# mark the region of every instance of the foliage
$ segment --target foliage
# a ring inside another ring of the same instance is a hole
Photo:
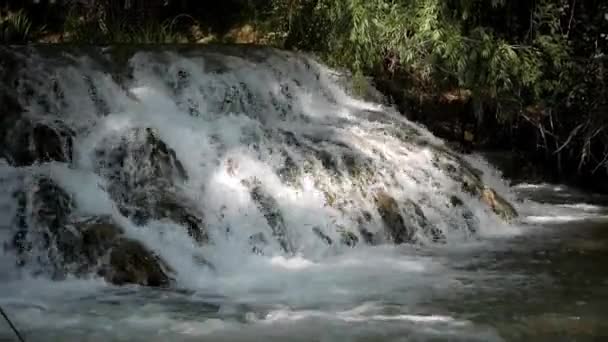
[[[386,73],[419,78],[427,82],[451,87],[455,86],[471,90],[479,108],[493,108],[493,114],[505,125],[511,125],[522,117],[538,129],[541,149],[557,159],[557,168],[561,169],[566,158],[577,158],[579,171],[585,166],[593,170],[608,166],[608,136],[604,131],[608,121],[605,80],[606,70],[606,44],[608,40],[608,5],[600,1],[552,0],[527,1],[477,0],[274,0],[270,17],[277,25],[287,46],[316,52],[332,64],[368,74]],[[543,108],[533,118],[525,109],[531,106]],[[475,112],[482,119],[483,109]]]
[[[16,12],[9,12],[3,15],[0,10],[0,42],[5,43],[11,43],[29,41],[33,32],[32,29],[32,23],[23,9]]]

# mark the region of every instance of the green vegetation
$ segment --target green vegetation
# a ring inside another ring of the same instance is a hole
[[[606,83],[608,42],[608,2],[599,0],[273,0],[268,1],[228,0],[212,4],[186,0],[91,0],[87,1],[59,1],[55,4],[31,4],[2,9],[0,17],[0,40],[10,43],[36,41],[105,44],[109,43],[236,42],[267,44],[284,48],[313,52],[331,65],[351,70],[358,79],[365,75],[374,77],[378,84],[390,85],[381,88],[409,112],[421,112],[417,117],[432,128],[434,117],[425,107],[424,101],[440,102],[442,94],[457,92],[458,96],[448,102],[465,106],[465,113],[455,114],[453,121],[467,121],[477,127],[477,141],[486,140],[484,147],[508,147],[524,152],[529,157],[542,158],[543,164],[555,170],[555,175],[606,175],[608,156],[608,108]]]

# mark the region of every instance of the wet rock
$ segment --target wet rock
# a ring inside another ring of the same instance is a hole
[[[255,180],[249,182],[245,180],[244,185],[250,189],[250,194],[252,199],[256,204],[266,219],[273,233],[273,237],[277,240],[284,252],[289,253],[293,252],[293,247],[287,237],[287,229],[277,201],[263,189],[259,181]]]
[[[313,227],[312,229],[313,233],[319,237],[322,241],[328,245],[332,245],[333,243],[332,239],[322,231],[320,227]]]
[[[166,219],[183,226],[187,229],[188,234],[196,241],[201,244],[209,242],[208,232],[204,223],[204,218],[203,214],[189,203],[187,199],[182,199],[169,191],[162,192],[154,190],[155,191],[142,192],[138,193],[126,201],[127,203],[121,207],[121,212],[126,216],[132,218],[135,223],[139,225],[144,225],[151,220],[162,220]]]
[[[177,197],[174,190],[176,183],[187,180],[187,174],[182,164],[177,158],[175,151],[162,141],[155,130],[150,128],[134,128],[124,136],[111,138],[103,143],[96,151],[97,163],[97,171],[107,178],[110,184],[109,189],[110,194],[117,203],[122,214],[132,219],[137,225],[144,225],[151,220],[169,220],[185,227],[192,238],[200,243],[205,243],[209,240],[202,213],[193,206],[187,199]]]
[[[423,233],[432,241],[436,243],[446,243],[446,237],[443,231],[429,221],[421,208],[418,204],[411,200],[406,200],[402,205],[415,225],[421,228]]]
[[[322,149],[312,149],[314,155],[316,159],[320,161],[323,168],[333,174],[339,174],[339,166],[337,158],[333,156],[330,152]]]
[[[277,171],[277,173],[283,183],[288,184],[295,184],[301,172],[299,166],[287,151],[283,151],[284,158],[284,162],[282,167]]]
[[[452,178],[461,184],[463,191],[473,196],[478,198],[492,209],[497,215],[506,220],[510,220],[518,216],[517,212],[514,207],[492,189],[484,185],[481,177],[483,173],[473,167],[463,159],[458,156],[448,152],[444,151],[441,154],[459,166],[457,167],[450,163],[442,163],[436,160],[435,164],[442,169]]]
[[[160,258],[145,248],[140,242],[123,238],[120,238],[111,250],[109,258],[109,265],[102,273],[106,280],[117,285],[132,284],[136,284],[144,286],[163,287],[170,285],[171,279],[165,270],[168,268]]]
[[[73,140],[75,135],[74,131],[61,122],[57,121],[47,123],[37,122],[33,122],[23,119],[3,130],[3,147],[0,147],[0,156],[6,158],[12,165],[19,166],[28,166],[38,162],[47,162],[51,161],[66,162],[71,162],[73,153]]]
[[[341,230],[340,233],[341,238],[340,240],[341,244],[345,245],[349,247],[354,247],[358,244],[359,240],[359,238],[352,232],[344,230]]]
[[[457,196],[454,195],[450,197],[450,202],[452,207],[456,208],[460,211],[463,218],[467,227],[467,230],[472,234],[478,233],[479,225],[479,221],[474,214],[466,204]]]
[[[175,151],[162,141],[155,130],[151,128],[135,128],[125,136],[118,138],[118,141],[106,141],[96,152],[98,172],[107,177],[113,184],[112,194],[126,197],[125,193],[129,193],[138,188],[172,186],[175,181],[183,181],[187,180],[187,174],[183,166],[177,157]],[[112,147],[104,149],[107,145]]]
[[[372,214],[367,211],[362,211],[360,216],[357,218],[358,228],[360,234],[362,238],[364,243],[371,245],[376,244],[378,239],[375,235],[369,231],[367,227],[371,224],[372,218]]]
[[[78,224],[82,239],[82,250],[89,263],[95,263],[98,259],[106,254],[110,250],[117,240],[124,232],[123,228],[115,224],[109,217],[102,217],[100,218],[95,218]]]
[[[168,274],[171,270],[160,258],[143,246],[140,242],[126,238],[124,234],[124,230],[109,217],[102,217],[91,218],[75,222],[73,225],[79,233],[80,239],[75,244],[71,250],[61,249],[65,257],[65,261],[72,260],[77,274],[82,275],[90,274],[95,272],[104,277],[107,281],[117,285],[132,284],[157,287],[169,285],[171,279]],[[71,257],[68,253],[74,251],[80,253]]]
[[[248,240],[254,254],[263,255],[263,249],[267,246],[268,242],[265,236],[262,232],[260,232],[250,236]]]
[[[413,241],[415,230],[406,226],[398,204],[395,199],[385,192],[378,192],[375,199],[378,212],[382,219],[387,233],[391,241],[396,244],[408,243]]]
[[[45,177],[41,177],[36,179],[24,189],[15,193],[14,196],[18,203],[17,216],[15,218],[17,230],[13,237],[13,246],[21,257],[20,263],[26,263],[27,254],[31,251],[35,244],[42,249],[48,249],[53,241],[69,220],[69,216],[74,207],[74,203],[71,197],[52,180]]]
[[[512,220],[518,216],[517,212],[514,207],[492,189],[488,187],[484,187],[481,193],[481,198],[482,202],[486,203],[495,213],[501,217],[506,220]]]
[[[363,240],[366,244],[373,245],[377,244],[377,240],[376,235],[371,232],[367,229],[363,227],[360,227],[359,230],[360,233],[363,239]]]
[[[373,172],[372,161],[366,158],[357,155],[353,153],[346,153],[342,155],[342,161],[344,166],[351,178],[358,180],[361,182],[367,182],[373,177]]]

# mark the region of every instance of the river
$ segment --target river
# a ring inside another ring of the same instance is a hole
[[[605,266],[608,261],[608,233],[605,207],[563,200],[568,191],[548,191],[549,185],[535,190],[554,204],[534,205],[528,214],[532,221],[542,220],[543,224],[522,225],[520,233],[446,249],[398,247],[378,247],[329,259],[316,263],[302,259],[269,261],[263,275],[253,271],[223,278],[224,285],[232,287],[230,295],[220,294],[211,290],[156,290],[137,287],[114,287],[98,281],[69,280],[60,283],[32,279],[25,288],[22,282],[1,284],[0,301],[29,341],[254,341],[263,340],[306,341],[601,341],[608,336],[608,274]],[[11,341],[11,333],[3,323],[0,327],[0,340]]]

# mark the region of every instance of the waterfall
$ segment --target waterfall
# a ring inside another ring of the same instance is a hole
[[[394,245],[447,247],[515,229],[503,219],[516,216],[511,206],[483,182],[496,186],[502,181],[483,167],[474,167],[421,126],[409,121],[376,95],[365,99],[353,95],[348,77],[306,55],[258,47],[210,46],[195,48],[137,48],[0,47],[1,64],[0,109],[0,236],[3,246],[0,278],[31,275],[62,279],[68,276],[103,277],[118,284],[205,286],[210,278],[239,273],[245,266],[256,272],[265,261],[289,269],[306,267],[332,257]]]

